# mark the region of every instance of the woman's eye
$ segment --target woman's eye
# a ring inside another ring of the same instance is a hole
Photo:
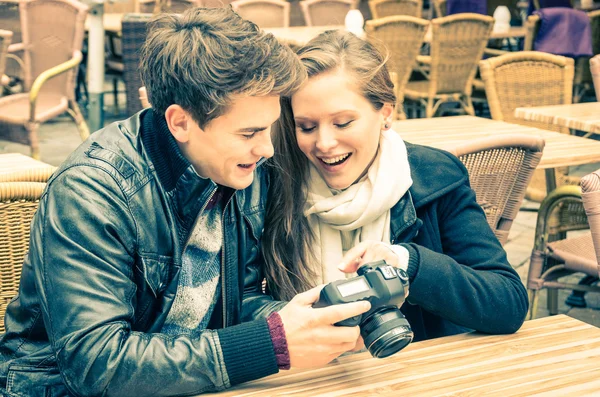
[[[345,123],[336,123],[335,126],[339,128],[345,128],[350,126],[350,124],[355,120],[351,120]]]
[[[306,133],[313,131],[316,127],[314,126],[310,127],[299,125],[298,124],[298,128],[301,132]]]

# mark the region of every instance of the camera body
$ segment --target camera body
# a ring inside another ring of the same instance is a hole
[[[371,303],[371,309],[367,312],[357,316],[349,318],[335,324],[339,326],[360,326],[365,345],[374,357],[383,358],[395,353],[412,341],[413,334],[409,324],[399,309],[403,304],[408,293],[408,275],[404,270],[388,265],[385,260],[364,264],[357,271],[358,277],[331,282],[321,290],[320,297],[313,307],[320,307],[366,300]]]

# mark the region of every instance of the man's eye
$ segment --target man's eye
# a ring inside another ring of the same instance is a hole
[[[254,137],[257,133],[258,132],[256,132],[249,134],[245,134],[243,135],[246,139],[250,139]]]
[[[341,128],[345,128],[350,126],[350,124],[355,120],[351,120],[345,123],[339,123],[335,124],[336,127]]]

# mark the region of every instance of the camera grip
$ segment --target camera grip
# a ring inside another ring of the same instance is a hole
[[[345,326],[350,327],[357,326],[361,323],[362,315],[357,315],[338,322],[333,325],[338,326]]]

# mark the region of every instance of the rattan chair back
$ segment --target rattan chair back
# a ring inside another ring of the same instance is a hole
[[[290,21],[290,3],[282,0],[236,0],[231,3],[232,8],[242,17],[255,23],[262,28],[285,27],[289,27]]]
[[[455,147],[452,151],[464,164],[468,170],[471,187],[475,192],[477,201],[484,210],[488,223],[503,246],[507,242],[510,229],[522,203],[529,182],[542,156],[544,145],[544,138],[528,135],[504,135],[484,138]]]
[[[596,55],[590,59],[589,64],[591,74],[595,90],[597,101],[600,101],[600,55]]]
[[[430,83],[429,89],[430,97],[440,94],[462,93],[470,96],[472,89],[472,82],[477,70],[477,64],[482,58],[484,50],[487,45],[493,26],[493,17],[470,13],[462,13],[432,20],[431,61],[431,69],[429,77]]]
[[[358,0],[304,0],[299,2],[307,26],[319,26],[340,25],[344,25],[346,15],[349,10],[358,8]]]
[[[4,317],[7,305],[17,293],[18,289],[23,261],[29,247],[29,239],[31,222],[46,184],[38,182],[1,182],[0,187],[0,238],[2,242],[0,246],[0,334],[5,332]]]
[[[395,91],[397,99],[396,108],[398,118],[402,119],[406,118],[403,108],[404,96],[404,90],[411,74],[421,47],[429,25],[428,21],[420,18],[409,16],[391,16],[367,21],[365,29],[369,39],[374,45],[382,44],[387,48],[390,56],[388,66],[388,70],[395,73]]]
[[[122,36],[123,54],[124,72],[123,76],[124,80],[127,100],[126,101],[127,112],[130,116],[143,109],[143,107],[140,103],[139,98],[139,89],[142,85],[139,69],[140,55],[140,50],[146,39],[148,22],[152,19],[152,15],[145,13],[131,13],[124,15],[122,22]]]
[[[390,16],[403,15],[421,18],[423,6],[423,0],[369,0],[368,4],[373,19],[376,19]]]
[[[8,47],[12,40],[13,32],[6,30],[0,29],[0,82],[4,81],[3,77],[5,72],[8,52]],[[0,90],[2,86],[2,83],[0,83]]]

